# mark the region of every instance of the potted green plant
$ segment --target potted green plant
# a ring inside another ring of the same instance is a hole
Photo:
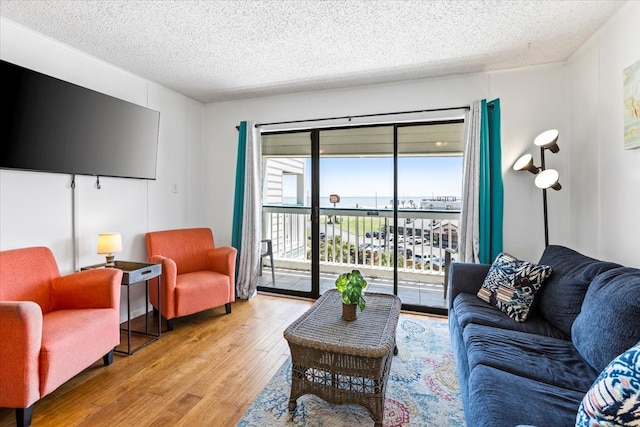
[[[357,316],[356,311],[356,307],[359,307],[362,312],[365,308],[366,304],[364,297],[364,290],[367,286],[367,282],[363,277],[359,270],[351,270],[351,272],[343,273],[336,279],[335,284],[336,288],[342,297],[343,305],[343,311],[342,316],[344,320],[355,320]]]

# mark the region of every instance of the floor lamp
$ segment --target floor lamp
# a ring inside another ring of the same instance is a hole
[[[514,164],[513,169],[517,171],[528,171],[536,176],[534,185],[543,190],[543,209],[544,219],[545,247],[549,246],[548,225],[547,200],[547,189],[551,188],[557,191],[562,188],[559,182],[559,173],[553,169],[546,169],[545,164],[545,150],[549,149],[552,153],[556,153],[560,150],[557,141],[559,134],[558,130],[552,129],[542,133],[535,138],[534,144],[540,148],[541,163],[540,167],[534,165],[532,154],[526,154],[520,157]]]

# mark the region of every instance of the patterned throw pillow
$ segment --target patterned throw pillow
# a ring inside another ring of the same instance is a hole
[[[605,427],[640,426],[640,341],[636,345],[611,361],[598,377],[583,399],[576,418],[576,427],[586,427],[601,426]]]
[[[542,286],[545,279],[551,274],[552,270],[551,266],[538,265],[518,259],[504,252],[498,255],[491,266],[482,286],[477,295],[481,299],[496,307],[518,322],[524,322],[527,318],[536,293]]]

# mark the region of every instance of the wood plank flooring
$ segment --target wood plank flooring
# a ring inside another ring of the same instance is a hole
[[[174,331],[163,333],[160,339],[130,356],[115,355],[113,364],[105,368],[101,359],[34,405],[33,426],[234,426],[289,355],[288,345],[283,337],[284,329],[311,306],[312,301],[265,295],[259,295],[251,300],[234,302],[229,316],[222,307],[176,320]],[[14,409],[0,408],[0,427],[15,426],[15,413]],[[421,316],[403,312],[402,317]]]

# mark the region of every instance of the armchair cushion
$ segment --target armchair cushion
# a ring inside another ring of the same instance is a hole
[[[42,345],[40,355],[40,395],[45,396],[106,354],[103,342],[110,342],[108,348],[112,348],[119,344],[120,340],[119,321],[119,311],[113,308],[100,308],[96,309],[80,309],[52,311],[44,316]],[[109,325],[104,319],[112,319]]]
[[[178,275],[175,296],[177,317],[199,312],[214,307],[222,306],[228,302],[228,297],[229,277],[221,273],[210,271],[201,271]]]
[[[182,274],[210,269],[208,255],[208,251],[215,248],[214,238],[210,229],[206,228],[193,228],[191,229],[167,230],[147,233],[147,244],[148,256],[160,255],[173,260],[178,268],[177,274]]]
[[[49,248],[43,247],[33,247],[33,248],[2,251],[2,268],[0,272],[0,301],[33,301],[41,307],[43,314],[52,310],[51,304],[49,283],[53,279],[60,276],[59,270],[53,254]]]
[[[96,286],[96,283],[105,282],[109,282],[114,274],[108,269],[91,269],[64,276],[54,278],[51,283],[51,297],[53,309],[57,310],[91,308],[102,308],[117,307],[120,296],[120,286]]]

